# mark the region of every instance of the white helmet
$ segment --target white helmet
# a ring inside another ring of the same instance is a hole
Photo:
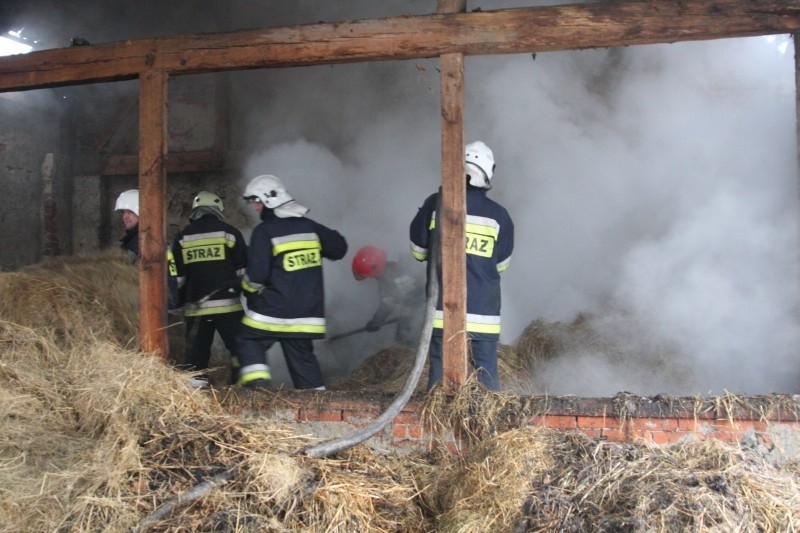
[[[138,189],[133,189],[122,192],[117,198],[114,210],[119,211],[128,210],[133,212],[137,216],[139,216],[139,193]]]
[[[268,174],[258,176],[252,179],[246,187],[243,195],[245,199],[256,197],[268,208],[273,209],[292,200],[292,198],[288,193],[284,185],[278,177]]]
[[[248,184],[245,189],[243,196],[245,199],[258,198],[265,207],[275,210],[275,215],[281,218],[303,216],[308,209],[294,201],[279,178],[273,175],[266,174],[255,177]]]
[[[465,158],[466,162],[466,174],[469,179],[470,185],[481,188],[487,189],[491,188],[491,181],[495,167],[495,163],[492,150],[482,141],[476,141],[466,145],[466,154]]]

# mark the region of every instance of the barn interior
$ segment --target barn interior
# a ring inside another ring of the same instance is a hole
[[[180,317],[167,313],[165,248],[187,221],[198,190],[215,191],[224,199],[226,219],[248,237],[258,221],[242,198],[243,187],[256,174],[275,173],[315,219],[342,232],[351,248],[344,260],[325,264],[328,337],[361,329],[377,305],[375,286],[352,279],[351,254],[365,244],[381,245],[397,261],[409,261],[408,224],[426,197],[442,185],[452,213],[463,215],[463,144],[480,138],[493,148],[498,165],[490,197],[507,207],[516,225],[516,241],[511,266],[503,275],[503,393],[526,397],[611,398],[618,394],[678,398],[756,397],[797,421],[798,272],[797,101],[794,34],[800,26],[799,5],[792,1],[585,2],[572,4],[509,0],[480,5],[458,0],[368,2],[171,2],[160,5],[117,0],[92,2],[32,0],[0,5],[3,37],[30,52],[0,57],[0,185],[6,199],[0,266],[6,273],[57,277],[51,269],[90,262],[105,265],[123,230],[113,201],[125,189],[141,190],[142,259],[132,272],[114,273],[138,297],[112,351],[138,349],[166,369],[180,357]],[[214,524],[237,530],[323,525],[331,530],[368,524],[379,530],[446,530],[445,524],[476,524],[465,494],[427,494],[412,517],[388,498],[379,525],[353,506],[344,523],[332,503],[313,520],[289,524],[285,516],[301,501],[308,474],[284,451],[306,445],[285,433],[269,454],[282,458],[283,472],[252,468],[248,483],[272,494],[270,514],[257,521],[254,508],[228,522],[238,502],[207,502],[161,522],[149,514],[169,499],[167,487],[151,477],[136,488],[138,496],[157,486],[159,495],[136,512],[102,511],[118,526],[189,528],[214,508]],[[365,391],[395,394],[415,355],[393,347],[393,328],[317,342],[315,348],[335,399]],[[580,530],[564,504],[559,521],[533,512],[529,504],[488,513],[496,524]],[[466,312],[456,247],[444,249],[444,294],[455,326]],[[444,351],[455,394],[468,384],[464,335],[450,334]],[[775,521],[800,525],[794,470],[777,470],[774,494],[788,494]],[[170,483],[182,488],[229,473],[220,464],[265,461],[237,450],[207,469]],[[470,447],[478,455],[485,446],[533,450],[541,441],[508,432]],[[211,408],[191,390],[174,411],[189,418]],[[71,505],[70,527],[92,529],[94,508]],[[292,388],[278,346],[269,353],[277,385]],[[187,449],[168,440],[180,431],[169,425],[156,439],[163,450]],[[271,427],[240,434],[257,443],[284,430]],[[442,474],[458,486],[469,473],[452,464]],[[782,445],[788,457],[800,453],[796,428]],[[3,322],[24,307],[25,294],[4,307]],[[273,400],[238,399],[230,401],[257,411]],[[426,463],[409,476],[434,488]],[[442,224],[445,236],[463,230],[456,216]],[[197,424],[210,434],[217,421],[204,418]],[[143,382],[164,377],[147,365]],[[31,314],[49,301],[31,299]],[[628,528],[621,517],[607,528]],[[153,461],[167,469],[167,453]],[[384,494],[414,490],[389,486]],[[345,462],[360,462],[361,449]],[[218,343],[219,361],[228,356]]]

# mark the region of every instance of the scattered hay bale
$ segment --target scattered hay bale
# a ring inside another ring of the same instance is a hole
[[[383,349],[367,359],[348,377],[328,387],[331,390],[343,390],[396,393],[401,390],[413,366],[415,354],[414,350],[403,346],[393,346]],[[517,383],[529,383],[530,377],[525,361],[520,359],[513,347],[498,343],[498,368],[501,384],[504,389],[513,389]],[[415,394],[426,392],[430,362],[426,361],[422,371],[422,375],[415,390]]]
[[[513,427],[542,409],[535,398],[485,392],[472,379],[454,399],[437,390],[426,396],[425,418],[429,426],[442,434],[461,433],[469,444],[463,455],[452,455],[439,445],[428,454],[380,455],[360,445],[332,459],[314,459],[298,453],[314,440],[266,418],[238,418],[224,413],[213,393],[191,389],[183,375],[155,358],[120,347],[128,342],[137,305],[120,283],[120,293],[93,287],[111,282],[76,258],[22,270],[3,280],[11,295],[0,300],[0,516],[4,531],[136,531],[153,512],[208,480],[230,473],[229,480],[144,528],[149,530],[302,531],[520,531],[555,530],[674,531],[768,531],[800,529],[800,466],[795,462],[777,468],[749,451],[711,441],[664,447],[612,443],[536,427]],[[387,391],[402,384],[413,360],[411,351],[386,350],[351,378],[363,389]],[[499,346],[501,379],[509,381],[532,361],[517,347]],[[108,278],[135,274],[135,267],[106,266]]]
[[[380,455],[360,445],[332,459],[314,459],[298,453],[313,440],[266,418],[237,418],[224,413],[212,394],[190,388],[182,375],[149,356],[121,349],[113,342],[88,343],[67,348],[29,328],[0,322],[0,464],[0,520],[8,531],[131,531],[157,508],[223,472],[231,472],[231,480],[148,526],[147,530],[306,531],[388,531],[669,530],[791,530],[800,527],[797,466],[773,467],[749,452],[710,442],[688,443],[668,448],[610,443],[536,427],[508,429],[508,414],[518,410],[517,397],[484,392],[473,381],[464,394],[447,403],[439,390],[428,396],[427,411],[447,432],[466,429],[470,447],[463,456],[448,453]]]
[[[13,272],[0,273],[0,319],[52,334],[56,340],[69,344],[82,341],[99,340],[114,340],[121,345],[135,345],[138,328],[138,276],[136,268],[120,250],[110,250],[96,254],[57,257]]]
[[[410,503],[419,490],[413,484],[396,476],[396,470],[367,450],[350,450],[335,460],[315,460],[297,454],[313,440],[268,419],[241,420],[226,414],[212,395],[191,388],[183,375],[150,356],[122,349],[113,342],[74,343],[69,347],[32,329],[0,321],[0,431],[3,436],[0,449],[0,520],[8,531],[100,530],[121,531],[137,527],[155,508],[221,472],[232,471],[233,479],[186,508],[180,508],[151,526],[160,529],[197,530],[355,530],[388,531],[425,529],[422,511]]]
[[[434,509],[438,531],[792,531],[800,524],[800,506],[797,476],[768,464],[756,456],[716,441],[661,447],[606,442],[589,439],[582,435],[530,427],[506,432],[479,443],[464,456],[443,467],[425,491],[423,498]]]
[[[424,488],[421,500],[435,518],[437,531],[793,531],[800,525],[800,482],[798,462],[777,467],[750,449],[731,446],[716,440],[688,441],[670,446],[618,443],[589,438],[580,433],[559,431],[535,426],[508,429],[508,414],[534,414],[534,405],[521,406],[519,398],[483,391],[473,380],[449,403],[437,390],[426,407],[426,420],[441,435],[456,428],[471,442],[465,455],[440,455],[438,468],[419,481]]]
[[[367,359],[348,377],[328,387],[331,390],[367,391],[376,392],[396,393],[401,390],[413,366],[415,354],[412,349],[401,346],[392,346],[383,349]],[[424,370],[415,392],[424,392],[427,386],[428,362],[426,361]]]

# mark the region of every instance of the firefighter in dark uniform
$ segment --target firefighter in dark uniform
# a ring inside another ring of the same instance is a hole
[[[280,179],[272,175],[262,175],[253,179],[245,189],[244,198],[251,202],[262,221],[253,231],[250,244],[250,256],[245,276],[242,281],[242,296],[245,312],[239,332],[238,357],[241,367],[239,383],[245,387],[262,388],[271,386],[271,376],[266,353],[275,342],[280,342],[294,387],[298,389],[324,389],[325,385],[319,363],[314,352],[312,340],[324,337],[326,329],[324,310],[323,259],[338,260],[344,257],[347,251],[347,243],[340,233],[304,216],[308,209],[298,203],[289,195]]]
[[[122,192],[118,197],[115,204],[115,211],[121,214],[123,225],[125,229],[125,234],[120,240],[120,247],[130,253],[132,263],[138,261],[139,249],[138,229],[139,219],[139,192],[136,188]]]
[[[418,343],[424,316],[424,285],[415,275],[397,261],[388,261],[384,251],[374,246],[364,246],[358,250],[353,259],[352,270],[355,280],[360,281],[374,277],[378,285],[379,305],[364,329],[369,332],[377,331],[389,321],[396,321],[395,341],[398,345],[412,347]]]
[[[501,328],[500,320],[501,302],[500,275],[509,265],[513,249],[514,233],[513,223],[506,209],[496,202],[488,198],[486,194],[491,185],[495,165],[492,150],[480,140],[466,145],[467,212],[466,223],[467,285],[467,328],[471,349],[471,363],[478,375],[479,382],[489,390],[499,390],[500,386],[497,365],[497,345]],[[410,224],[411,255],[419,261],[427,261],[430,238],[436,223],[436,213],[437,193],[427,198]],[[442,380],[442,336],[443,320],[441,291],[440,290],[429,354],[430,359],[429,390]]]
[[[243,313],[238,294],[242,276],[247,264],[247,246],[240,231],[224,221],[224,205],[219,196],[207,191],[200,191],[193,200],[190,224],[177,234],[170,252],[170,275],[177,279],[178,305],[185,307],[184,313],[186,329],[186,368],[195,371],[205,371],[208,367],[215,332],[219,334],[230,354],[236,354],[236,338]],[[237,361],[232,357],[232,375],[236,374]],[[201,386],[208,381],[202,376],[194,385]]]

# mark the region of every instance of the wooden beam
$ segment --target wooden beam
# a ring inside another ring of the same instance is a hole
[[[168,356],[168,346],[166,330],[167,320],[167,298],[166,285],[167,275],[166,252],[166,205],[167,99],[167,89],[168,73],[156,70],[149,70],[140,76],[139,155],[139,189],[140,193],[139,246],[140,345],[143,351],[156,353],[166,361]]]
[[[455,393],[466,380],[468,369],[468,343],[466,327],[467,301],[465,240],[466,208],[466,190],[464,154],[464,56],[460,52],[440,56],[441,113],[442,121],[442,188],[441,213],[435,214],[441,226],[442,288],[443,318],[443,352],[442,356],[443,372],[442,385],[445,393]],[[463,12],[466,8],[466,0],[438,0],[437,13],[448,13]]]
[[[172,152],[167,155],[166,170],[168,174],[181,173],[206,172],[228,170],[237,170],[242,168],[244,156],[241,152],[233,152],[219,153],[212,151],[197,151],[195,152]],[[116,154],[105,157],[100,174],[105,176],[126,175],[138,174],[139,156],[130,154]]]
[[[800,37],[800,33],[794,33],[793,38],[795,73],[795,95],[796,145],[796,162],[797,166],[796,183],[800,178],[800,45],[798,44]],[[798,183],[797,192],[800,193],[800,183]],[[800,272],[796,272],[797,277],[796,279],[800,278]]]
[[[434,57],[444,54],[491,55],[635,45],[800,32],[800,0],[638,0],[429,15],[314,24],[236,32],[136,40],[89,46],[50,50],[0,58],[0,92],[135,78],[142,70],[155,69],[181,74],[243,69]]]
[[[464,383],[467,373],[468,349],[466,327],[467,300],[466,279],[465,231],[466,211],[466,185],[464,163],[463,111],[464,105],[464,54],[444,54],[440,59],[442,134],[442,192],[441,213],[437,213],[437,223],[441,223],[442,281],[442,296],[444,327],[443,332],[443,387],[446,392],[455,392]]]

